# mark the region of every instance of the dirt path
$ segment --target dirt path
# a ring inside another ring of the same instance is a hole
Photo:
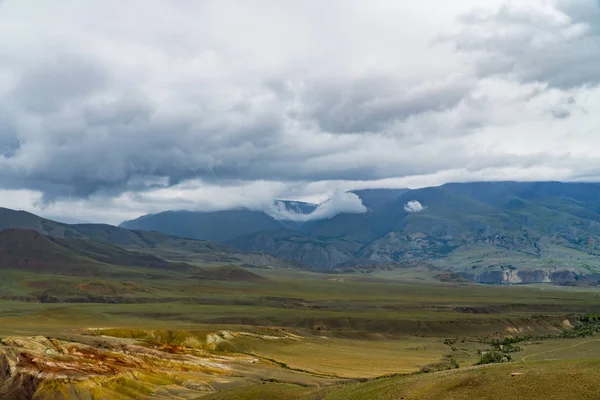
[[[567,346],[555,349],[545,351],[538,353],[525,356],[520,360],[525,362],[528,358],[537,356],[558,351],[577,347],[588,343],[593,342],[600,341],[600,339],[592,339],[586,341],[575,344],[576,345]]]

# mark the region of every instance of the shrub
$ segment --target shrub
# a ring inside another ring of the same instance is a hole
[[[491,351],[483,352],[477,365],[481,365],[495,363],[502,363],[511,361],[513,359],[508,355],[495,350]]]

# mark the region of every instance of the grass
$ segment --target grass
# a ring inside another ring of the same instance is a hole
[[[554,360],[558,359],[563,360],[582,360],[587,359],[589,360],[600,359],[600,338],[595,337],[589,338],[565,339],[555,339],[539,341],[532,341],[519,344],[522,350],[512,356],[517,360],[526,361],[539,361]]]
[[[317,337],[306,340],[286,340],[272,341],[249,338],[234,341],[236,344],[254,354],[281,362],[290,368],[308,371],[320,374],[349,378],[367,378],[396,373],[408,373],[418,371],[421,366],[438,361],[448,352],[448,347],[435,339],[407,337],[395,340],[382,339],[378,340],[369,340],[347,339],[331,337]]]
[[[342,399],[347,400],[375,398],[382,400],[393,399],[459,399],[550,399],[597,399],[600,374],[600,361],[595,361],[570,362],[560,361],[556,362],[496,365],[468,370],[460,370],[407,377],[390,378],[331,390],[321,399],[326,400]]]
[[[314,389],[304,387],[296,385],[284,384],[272,384],[266,383],[264,384],[257,384],[235,389],[229,391],[207,395],[197,399],[198,400],[228,400],[232,399],[241,400],[255,400],[259,399],[264,400],[297,400],[305,395],[311,393]]]
[[[526,286],[494,286],[453,284],[415,281],[409,273],[407,280],[393,279],[386,281],[363,279],[354,275],[328,275],[289,271],[258,270],[267,279],[257,282],[239,282],[184,279],[176,274],[167,279],[152,279],[143,276],[137,280],[128,281],[39,274],[13,271],[4,275],[0,287],[0,298],[25,298],[41,291],[48,291],[60,301],[89,301],[88,295],[93,295],[92,303],[51,303],[0,301],[0,334],[9,334],[13,330],[36,333],[55,332],[64,329],[110,326],[137,328],[169,326],[181,329],[197,329],[205,325],[224,326],[278,326],[310,330],[315,335],[366,337],[375,334],[390,336],[423,335],[436,337],[472,336],[510,330],[512,326],[522,324],[535,331],[549,329],[567,314],[600,311],[599,291],[593,288],[588,290],[559,288],[548,285]],[[544,326],[529,317],[533,314],[543,314],[550,317]]]
[[[64,302],[88,290],[112,300],[120,298],[122,303],[48,303],[0,300],[0,335],[42,335],[58,337],[75,337],[84,328],[115,328],[103,334],[159,342],[173,333],[173,344],[203,343],[207,334],[224,329],[252,333],[237,337],[215,351],[249,353],[263,360],[261,365],[240,365],[239,375],[234,380],[210,383],[222,393],[203,397],[207,399],[245,398],[284,399],[449,398],[493,398],[494,393],[511,398],[514,393],[500,387],[502,383],[533,379],[535,385],[548,382],[537,370],[553,375],[558,367],[583,375],[582,384],[594,383],[593,359],[600,358],[600,344],[595,338],[546,340],[539,344],[519,344],[524,351],[512,354],[514,360],[528,361],[477,369],[394,377],[324,388],[346,378],[369,379],[385,375],[414,373],[429,365],[428,369],[458,365],[464,367],[475,364],[479,358],[478,351],[487,349],[489,338],[522,334],[541,335],[559,332],[569,315],[600,310],[597,288],[566,288],[547,285],[525,286],[491,286],[438,282],[420,271],[403,275],[396,272],[380,277],[340,274],[332,275],[256,269],[266,280],[243,282],[182,279],[178,274],[162,279],[152,279],[142,275],[135,281],[125,283],[119,280],[12,272],[0,284],[0,295],[28,296],[39,290],[50,290]],[[121,394],[143,390],[125,383],[113,389]],[[537,360],[555,359],[566,360],[566,364],[547,364]],[[587,391],[574,388],[572,393],[585,399]],[[285,339],[272,340],[263,336],[280,335]],[[301,336],[301,340],[290,339],[289,333]],[[524,373],[511,378],[513,370]],[[249,382],[270,382],[249,386]]]
[[[289,400],[353,400],[376,399],[380,400],[419,399],[467,400],[474,399],[529,399],[534,400],[597,399],[600,386],[600,360],[570,362],[562,361],[491,365],[472,369],[460,369],[435,373],[377,379],[364,383],[353,383],[325,389],[301,388],[291,388],[285,385],[271,384],[256,385],[206,396],[202,400],[257,399],[270,399],[283,398]],[[285,392],[285,397],[276,397]]]

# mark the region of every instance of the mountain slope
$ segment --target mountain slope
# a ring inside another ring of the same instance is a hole
[[[88,240],[74,239],[57,239],[45,236],[33,230],[15,229],[0,231],[0,269],[13,269],[32,272],[83,275],[97,274],[102,273],[106,266],[122,266],[148,268],[175,271],[187,271],[191,269],[190,265],[170,263],[156,257],[132,252],[116,247]]]
[[[279,199],[275,200],[275,204],[280,207],[286,210],[299,214],[309,214],[314,211],[318,206],[317,204],[299,201],[283,200]]]
[[[291,260],[301,265],[313,267],[320,270],[327,269],[334,265],[345,262],[353,258],[353,253],[331,240],[325,241],[291,230],[279,230],[275,231],[265,231],[239,237],[228,243],[245,251],[252,252],[258,251],[268,253],[284,260]]]
[[[275,253],[284,258],[311,260],[306,244],[312,239],[320,244],[314,248],[319,268],[332,268],[334,264],[326,265],[325,258],[317,255],[327,249],[329,254],[341,253],[348,258],[343,264],[352,263],[352,259],[380,263],[413,260],[430,262],[438,266],[451,268],[472,279],[488,283],[521,283],[543,281],[575,282],[585,280],[582,276],[594,277],[600,270],[600,183],[582,183],[536,182],[530,183],[508,182],[480,182],[455,184],[405,191],[392,201],[382,201],[368,213],[356,215],[342,215],[301,228],[305,238],[300,242],[295,238],[283,239],[274,232],[263,232],[231,241],[238,247]],[[404,208],[410,201],[418,201],[423,207],[422,212],[409,212]],[[340,259],[335,257],[329,257],[332,263]]]
[[[247,254],[226,245],[200,240],[189,239],[171,236],[163,233],[147,231],[136,231],[104,224],[81,224],[71,225],[48,220],[27,212],[0,208],[0,231],[13,228],[22,229],[30,229],[42,234],[58,239],[73,239],[90,240],[130,250],[146,253],[169,260],[180,262],[205,263],[220,263],[249,264],[262,267],[273,267],[296,268],[295,264],[277,259],[272,256],[264,254]]]
[[[120,227],[139,230],[155,231],[181,237],[219,242],[230,240],[236,237],[264,230],[273,230],[282,229],[283,225],[271,217],[262,212],[246,210],[230,210],[226,211],[206,212],[180,211],[167,211],[162,213],[143,216],[135,220],[123,222]]]
[[[350,193],[356,194],[361,200],[364,206],[373,211],[382,207],[386,205],[399,198],[403,194],[409,191],[411,189],[365,189],[361,190],[354,190]]]
[[[212,213],[169,212],[141,218],[136,223],[158,221],[161,228],[170,227],[182,234],[209,234],[245,251],[266,253],[301,265],[309,265],[320,270],[327,270],[340,264],[347,266],[368,263],[422,261],[453,270],[470,279],[487,283],[555,282],[572,284],[591,283],[600,272],[600,183],[522,182],[477,182],[473,183],[455,183],[413,190],[373,190],[357,192],[371,208],[365,214],[341,214],[329,219],[309,222],[302,225],[284,225],[261,213],[241,210]],[[231,247],[178,238],[155,232],[136,231],[96,224],[67,225],[45,220],[37,220],[26,213],[17,213],[13,217],[22,225],[31,226],[57,237],[93,239],[131,249],[138,249],[173,260],[186,260],[190,253],[203,260],[225,261],[232,258],[244,263]],[[15,226],[15,221],[0,221],[0,226]],[[406,206],[411,202],[419,202],[422,207],[415,209]]]

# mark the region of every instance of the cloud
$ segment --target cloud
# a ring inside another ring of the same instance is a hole
[[[64,7],[44,6],[32,0],[2,2],[0,33],[0,188],[11,191],[28,191],[48,216],[79,210],[77,218],[109,220],[175,208],[212,210],[233,207],[269,208],[273,198],[325,198],[328,193],[359,187],[418,185],[461,179],[576,179],[599,176],[600,155],[592,128],[600,123],[598,8],[594,1],[558,1],[526,0],[517,6],[494,0],[485,3],[469,0],[446,3],[435,0],[406,4],[383,0],[368,4],[357,0],[276,4],[266,0],[254,2],[194,2],[65,0]],[[344,198],[323,215],[331,215],[339,209],[361,210],[358,204]]]
[[[553,117],[559,119],[564,119],[570,117],[571,113],[568,109],[562,108],[556,108],[551,111]]]
[[[302,213],[289,209],[281,202],[274,201],[272,205],[264,211],[277,220],[283,220],[300,222],[304,222],[312,220],[320,220],[332,218],[339,214],[361,214],[367,212],[367,208],[363,205],[361,200],[357,195],[348,192],[336,191],[326,200],[320,204],[310,213]]]
[[[474,56],[478,76],[485,77],[497,75],[510,77],[521,82],[542,82],[553,88],[568,89],[600,84],[600,3],[595,0],[562,0],[553,2],[518,3],[507,3],[492,11],[488,9],[468,13],[462,17],[463,29],[455,38],[458,49]]]
[[[453,79],[434,82],[420,86],[412,86],[395,82],[388,77],[376,79],[349,81],[327,82],[311,88],[304,101],[309,109],[308,116],[316,122],[319,128],[324,131],[338,133],[350,133],[379,132],[397,121],[402,121],[414,116],[425,113],[440,112],[453,109],[465,98],[473,87],[474,81],[457,76]]]
[[[406,212],[411,213],[418,213],[424,211],[426,208],[418,201],[410,201],[405,204],[404,209]]]
[[[361,2],[333,2],[325,7],[317,1],[300,8],[295,6],[269,7],[267,1],[252,6],[229,2],[204,6],[190,2],[174,4],[135,1],[121,7],[118,16],[111,13],[111,3],[71,2],[66,14],[26,1],[4,4],[0,34],[0,49],[4,61],[0,68],[0,113],[9,129],[4,135],[0,160],[0,185],[43,191],[45,202],[101,194],[112,195],[156,187],[155,181],[170,187],[184,181],[198,179],[220,182],[234,180],[311,181],[329,179],[368,179],[389,177],[395,169],[400,175],[413,173],[401,164],[376,168],[360,148],[375,147],[399,148],[414,135],[395,124],[415,124],[412,120],[452,112],[476,82],[463,76],[459,62],[447,56],[449,46],[428,49],[434,33],[415,37],[407,35],[412,29],[397,22],[398,9],[389,15],[380,15],[376,8],[364,8]],[[421,56],[410,59],[395,57],[389,50],[398,46]],[[346,24],[361,20],[370,38]],[[328,24],[315,23],[320,15],[330,15]],[[385,36],[390,28],[400,34],[394,40]],[[431,61],[442,57],[447,60],[433,69]],[[245,26],[253,26],[243,36],[236,33]],[[365,160],[348,168],[357,158]],[[110,18],[110,27],[100,22]],[[365,64],[356,59],[372,60]]]

